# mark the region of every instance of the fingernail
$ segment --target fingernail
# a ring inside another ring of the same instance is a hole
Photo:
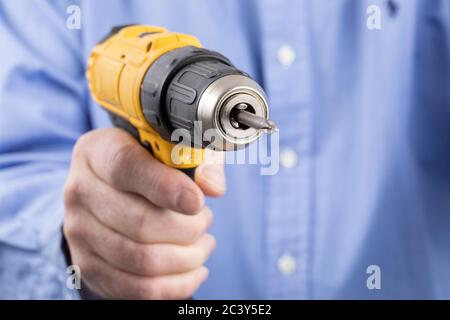
[[[200,196],[196,193],[190,190],[184,190],[178,195],[176,203],[177,205],[178,211],[179,211],[183,213],[195,213],[201,209],[201,201]]]
[[[204,180],[212,187],[218,191],[223,191],[225,188],[225,177],[223,169],[221,166],[211,165],[205,165],[201,170],[201,174]]]

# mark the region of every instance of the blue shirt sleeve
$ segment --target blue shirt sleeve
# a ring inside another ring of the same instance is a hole
[[[62,190],[70,161],[71,150],[77,138],[90,127],[86,110],[86,95],[83,62],[80,52],[80,31],[66,28],[66,8],[73,3],[37,1],[31,5],[26,1],[0,1],[0,32],[2,39],[0,43],[1,60],[0,75],[0,272],[1,291],[0,298],[64,298],[65,291],[66,269],[60,248],[61,230],[63,218]],[[17,290],[17,284],[25,287]]]

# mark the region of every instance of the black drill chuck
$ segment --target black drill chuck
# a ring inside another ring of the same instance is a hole
[[[219,53],[205,49],[190,46],[173,50],[163,55],[150,67],[145,76],[141,89],[141,102],[145,117],[164,139],[171,140],[171,135],[174,130],[180,129],[188,139],[193,147],[210,147],[220,150],[229,150],[244,146],[258,138],[263,129],[268,129],[274,124],[268,121],[268,110],[263,91],[247,74],[234,67],[230,61]],[[213,140],[203,139],[199,141],[193,139],[196,133],[202,137],[207,129],[212,129],[217,134]],[[245,113],[237,117],[236,108],[245,109]],[[201,130],[195,123],[201,121]],[[242,122],[242,126],[236,126],[236,122]]]

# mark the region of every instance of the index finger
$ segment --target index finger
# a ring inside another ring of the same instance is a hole
[[[93,141],[87,145],[87,159],[91,168],[98,177],[110,185],[120,190],[137,193],[143,196],[157,206],[188,214],[194,214],[200,211],[204,204],[204,196],[200,189],[187,175],[156,160],[130,135],[121,129],[109,128],[111,129],[99,129],[88,138]]]

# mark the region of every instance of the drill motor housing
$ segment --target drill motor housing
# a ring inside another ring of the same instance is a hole
[[[261,87],[245,73],[239,70],[224,56],[216,52],[202,48],[200,43],[194,36],[169,32],[165,28],[139,25],[115,27],[110,34],[94,47],[88,61],[87,76],[90,90],[95,101],[107,109],[114,124],[134,135],[160,161],[172,167],[183,169],[196,168],[203,160],[203,148],[208,147],[219,150],[231,150],[244,146],[261,136],[262,130],[238,124],[232,115],[238,109],[244,109],[248,112],[264,119],[268,119],[268,108],[264,93]],[[178,142],[171,141],[172,132],[180,128],[190,138],[183,141],[191,141],[177,152],[172,152]],[[195,134],[202,134],[209,129],[213,129],[217,134],[211,142],[203,139],[199,142],[194,139]],[[196,124],[199,120],[202,125],[200,129]]]

